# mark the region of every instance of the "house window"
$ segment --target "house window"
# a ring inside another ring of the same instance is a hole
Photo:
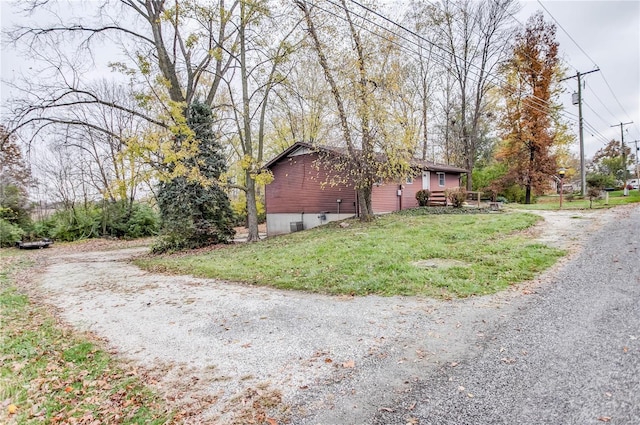
[[[413,184],[414,180],[412,176],[408,176],[405,183],[408,185],[409,185]]]
[[[440,187],[444,187],[445,185],[445,173],[443,173],[439,172],[438,174],[437,172],[438,178],[438,183]]]

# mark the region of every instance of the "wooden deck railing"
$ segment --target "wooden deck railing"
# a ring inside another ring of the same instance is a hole
[[[445,195],[445,191],[431,191],[431,195],[428,202],[428,205],[431,206],[439,205],[446,206],[448,205],[448,201]],[[478,191],[468,191],[467,194],[467,201],[473,201],[479,208],[481,205],[481,198],[482,192]]]

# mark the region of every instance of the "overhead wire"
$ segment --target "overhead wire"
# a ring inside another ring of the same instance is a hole
[[[430,40],[425,38],[421,35],[403,25],[396,22],[376,11],[366,6],[355,0],[348,0],[363,9],[379,17],[385,21],[399,28],[417,38],[422,40],[443,51],[448,55],[463,62],[471,72],[470,68],[473,67],[479,70],[472,73],[479,78],[478,72],[485,72],[490,76],[500,81],[502,84],[491,81],[491,82],[504,89],[513,93],[515,90],[509,83],[492,73],[479,67],[479,66],[472,62],[468,62],[453,52],[446,49],[440,45]],[[553,106],[550,101],[533,96],[530,97],[537,102],[539,107],[542,108]],[[389,31],[386,27],[383,27],[376,23],[373,23],[386,30]],[[575,119],[578,117],[574,114],[568,113],[570,115],[574,115]],[[332,0],[327,0],[333,4],[336,5]],[[413,42],[412,40],[408,40],[409,42]]]
[[[595,98],[606,111],[610,114],[614,121],[615,120],[617,119],[616,114],[615,116],[608,107],[601,99],[597,94],[595,91],[590,92],[593,94]]]
[[[564,28],[560,23],[549,11],[543,4],[540,0],[537,0],[538,3],[558,26],[570,39],[578,48],[593,64],[595,68],[599,68],[598,67],[596,63],[586,52]]]
[[[558,21],[551,13],[543,4],[541,0],[537,0],[538,3],[558,26],[569,38],[584,55],[588,59],[593,63],[596,68],[599,68],[596,63],[588,54],[577,42],[571,35]],[[619,100],[608,81],[603,70],[600,68],[600,74],[603,80],[609,91],[624,114],[630,121],[633,121],[628,113],[622,104]],[[638,127],[638,123],[634,123],[634,127],[640,132],[640,127]]]
[[[610,140],[599,132],[594,126],[587,121],[583,119],[583,125],[591,132],[593,137],[595,138],[597,137],[602,144],[606,146],[606,144],[608,144]]]
[[[494,79],[489,81],[497,86],[513,93],[515,90],[511,85],[494,74],[482,69],[472,62],[466,62],[461,58],[438,44],[424,37],[403,25],[398,23],[366,6],[354,0],[348,0],[368,12],[399,28],[414,37],[427,43],[450,56],[462,61],[469,67],[469,72],[479,78],[478,72],[485,72]],[[388,28],[372,20],[367,17],[350,10],[351,14],[399,38],[420,48],[425,48],[413,40],[402,35],[392,31]],[[541,112],[545,112],[544,108],[551,106],[551,102],[531,95],[531,97],[538,107],[533,108]],[[344,21],[348,20],[347,19],[320,6],[316,3],[312,2],[314,6]],[[577,120],[577,115],[563,110],[564,117],[573,121]],[[366,30],[388,41],[396,43],[381,35],[354,23],[358,28]],[[444,61],[448,61],[449,58],[433,52],[432,53]],[[338,8],[343,6],[332,0],[325,0]],[[479,71],[471,71],[471,67],[479,69]],[[496,83],[495,79],[501,82]]]
[[[604,119],[588,102],[583,99],[582,103],[585,106],[590,110],[591,110],[596,117],[600,119],[603,125],[604,126],[609,126],[609,121]]]

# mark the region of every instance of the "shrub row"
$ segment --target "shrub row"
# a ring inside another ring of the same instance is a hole
[[[102,204],[98,203],[80,207],[76,207],[59,210],[46,219],[20,227],[5,220],[0,220],[0,245],[4,247],[13,245],[21,239],[32,240],[47,238],[59,241],[70,241],[101,237],[108,237],[132,239],[156,235],[158,231],[158,216],[152,207],[143,203],[135,203],[131,205],[124,202]]]

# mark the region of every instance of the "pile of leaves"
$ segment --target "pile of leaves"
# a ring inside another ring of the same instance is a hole
[[[174,423],[174,418],[165,406],[161,398],[143,385],[134,368],[128,370],[117,364],[106,351],[100,348],[100,342],[88,336],[79,336],[57,321],[45,308],[32,304],[11,282],[10,270],[26,267],[23,259],[16,257],[0,257],[0,320],[3,324],[0,331],[0,423],[13,424],[45,423],[52,424],[159,424]]]

